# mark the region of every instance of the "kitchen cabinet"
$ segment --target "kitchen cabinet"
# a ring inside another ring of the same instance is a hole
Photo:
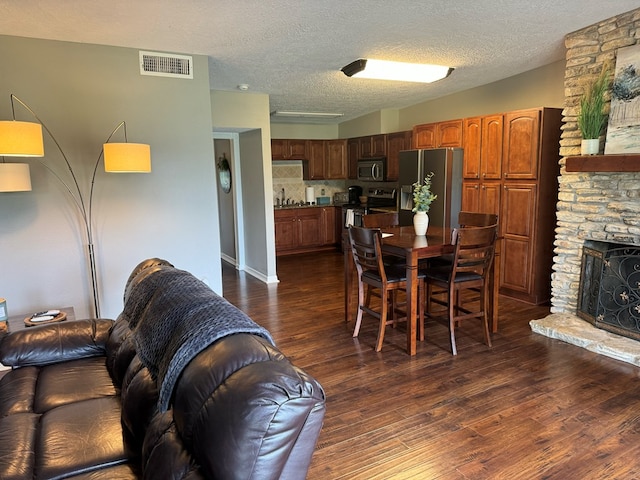
[[[299,226],[297,220],[297,209],[283,209],[274,211],[275,248],[277,253],[288,250],[295,249],[299,243],[298,236],[299,238]]]
[[[308,146],[309,160],[303,164],[303,179],[308,180],[341,179],[345,179],[347,175],[346,140],[308,140]]]
[[[308,141],[299,139],[271,139],[272,160],[308,160]]]
[[[500,293],[534,304],[541,304],[549,300],[551,291],[551,279],[556,220],[555,213],[558,192],[559,158],[559,146],[562,116],[560,109],[546,108],[537,108],[464,119],[464,173],[462,206],[464,210],[499,214],[501,244],[500,273],[499,277]]]
[[[348,174],[348,179],[357,179],[357,162],[359,158],[360,154],[360,142],[358,138],[352,138],[347,140],[347,152]]]
[[[389,136],[394,134],[379,134],[375,135],[351,138],[347,140],[346,146],[348,166],[348,179],[357,179],[357,160],[376,157],[387,157],[387,170],[389,170]],[[392,180],[397,180],[397,159],[396,165],[391,167],[394,169],[394,176],[387,179]],[[398,139],[394,139],[392,143],[395,145]]]
[[[373,156],[372,153],[373,153],[372,138],[371,136],[367,136],[358,138],[359,146],[359,158],[369,158]]]
[[[381,142],[386,140],[386,135],[377,135],[371,136],[356,137],[352,138],[347,141],[348,175],[348,179],[357,179],[357,164],[358,160],[378,156],[384,156],[386,151],[386,145],[381,146]],[[374,136],[376,140],[374,144]]]
[[[316,251],[335,247],[336,241],[336,228],[335,207],[330,206],[326,207],[310,207],[275,209],[274,214],[274,222],[276,255],[282,255]]]
[[[502,183],[493,181],[488,182],[470,181],[463,181],[462,198],[462,211],[491,213],[501,216],[501,203]]]
[[[325,179],[347,179],[347,144],[346,140],[325,140]]]
[[[501,215],[503,243],[503,255],[500,292],[536,305],[549,301],[556,223],[556,206],[558,195],[559,149],[562,121],[562,109],[538,108],[504,113],[504,122],[502,180],[503,185]]]
[[[397,181],[399,173],[399,152],[403,150],[410,150],[412,147],[412,131],[406,131],[402,132],[398,132],[387,134],[387,145],[386,149],[387,153],[387,181]]]
[[[533,266],[532,244],[531,240],[535,226],[535,214],[537,198],[537,186],[532,183],[515,183],[511,182],[504,185],[504,199],[502,207],[503,211],[501,216],[504,247],[503,260],[501,268],[501,287],[526,294],[532,290],[533,275],[531,275]]]
[[[325,179],[326,172],[325,167],[325,142],[322,140],[308,140],[308,149],[309,157],[307,162],[303,166],[303,179],[308,180],[320,180]]]
[[[336,245],[338,237],[336,235],[336,208],[332,206],[327,207],[321,207],[322,215],[322,222],[321,226],[322,240],[322,245]]]
[[[503,174],[505,179],[513,180],[518,179],[536,179],[539,165],[539,152],[540,144],[539,140],[540,116],[540,110],[526,110],[524,111],[512,112],[505,114],[504,136],[503,149],[504,155]]]
[[[386,157],[387,153],[387,134],[379,134],[371,136],[371,157]]]
[[[464,120],[463,137],[464,161],[463,178],[475,180],[501,180],[501,174],[503,151],[503,115],[491,115],[484,117],[472,117]]]
[[[463,120],[460,119],[434,123],[417,125],[413,127],[413,148],[420,149],[448,147],[462,147],[463,135]]]
[[[503,143],[502,139],[503,115],[499,114],[463,119],[463,148],[464,152],[462,209],[466,211],[501,214],[501,205],[500,201],[502,186],[501,181],[501,167]]]

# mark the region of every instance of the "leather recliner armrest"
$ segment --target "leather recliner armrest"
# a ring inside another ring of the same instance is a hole
[[[0,344],[0,363],[6,366],[16,367],[44,365],[82,358],[103,355],[105,354],[105,347],[113,321],[106,319],[89,319],[85,320],[76,320],[32,327],[10,333],[3,338]]]

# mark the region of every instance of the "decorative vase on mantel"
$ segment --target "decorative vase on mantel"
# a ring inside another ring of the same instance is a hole
[[[598,138],[593,139],[583,139],[581,142],[581,155],[585,156],[588,155],[595,155],[599,153],[599,146],[600,142]]]
[[[425,236],[428,228],[429,218],[426,212],[422,211],[419,211],[414,214],[413,221],[416,236]]]

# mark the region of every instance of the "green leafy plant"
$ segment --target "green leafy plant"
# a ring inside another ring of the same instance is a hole
[[[604,110],[605,106],[605,95],[610,86],[611,69],[608,65],[604,65],[598,77],[594,80],[592,84],[588,85],[580,101],[580,111],[577,118],[577,122],[583,139],[597,139],[606,125],[607,119],[607,115]]]
[[[437,195],[433,194],[431,190],[431,180],[434,174],[432,171],[431,173],[426,176],[423,183],[417,182],[413,184],[413,202],[414,206],[411,212],[428,212],[431,204],[437,197]]]

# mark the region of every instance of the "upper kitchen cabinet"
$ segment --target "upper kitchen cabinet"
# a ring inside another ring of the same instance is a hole
[[[357,179],[357,161],[361,159],[386,156],[386,134],[380,134],[378,135],[350,138],[347,143],[348,173],[348,178],[353,179]]]
[[[345,179],[347,175],[346,140],[308,140],[308,161],[303,163],[303,179],[308,180]]]
[[[325,179],[345,179],[347,176],[347,140],[329,140],[325,141]]]
[[[406,131],[402,132],[399,132],[387,134],[387,145],[386,149],[387,153],[387,181],[397,181],[399,173],[399,152],[403,150],[410,150],[412,147],[412,131]]]
[[[320,180],[325,179],[326,175],[325,140],[308,140],[308,149],[309,157],[308,161],[303,164],[303,179],[312,180]]]
[[[463,119],[458,119],[442,122],[417,125],[413,127],[413,148],[422,149],[448,147],[462,147],[463,135]]]
[[[387,154],[387,134],[379,134],[371,136],[371,146],[372,148],[371,153],[371,157],[385,157]]]
[[[272,160],[308,160],[308,140],[294,139],[271,139]]]
[[[348,173],[348,179],[357,179],[357,162],[360,157],[360,142],[358,138],[352,138],[347,140],[347,151]]]
[[[508,112],[504,117],[504,132],[503,151],[504,157],[503,170],[504,178],[512,180],[521,179],[536,179],[538,174],[540,139],[540,124],[542,111],[538,109]]]
[[[464,154],[464,163],[463,176],[465,180],[499,180],[501,175],[503,144],[503,114],[469,118],[464,120],[464,140],[463,144]]]

